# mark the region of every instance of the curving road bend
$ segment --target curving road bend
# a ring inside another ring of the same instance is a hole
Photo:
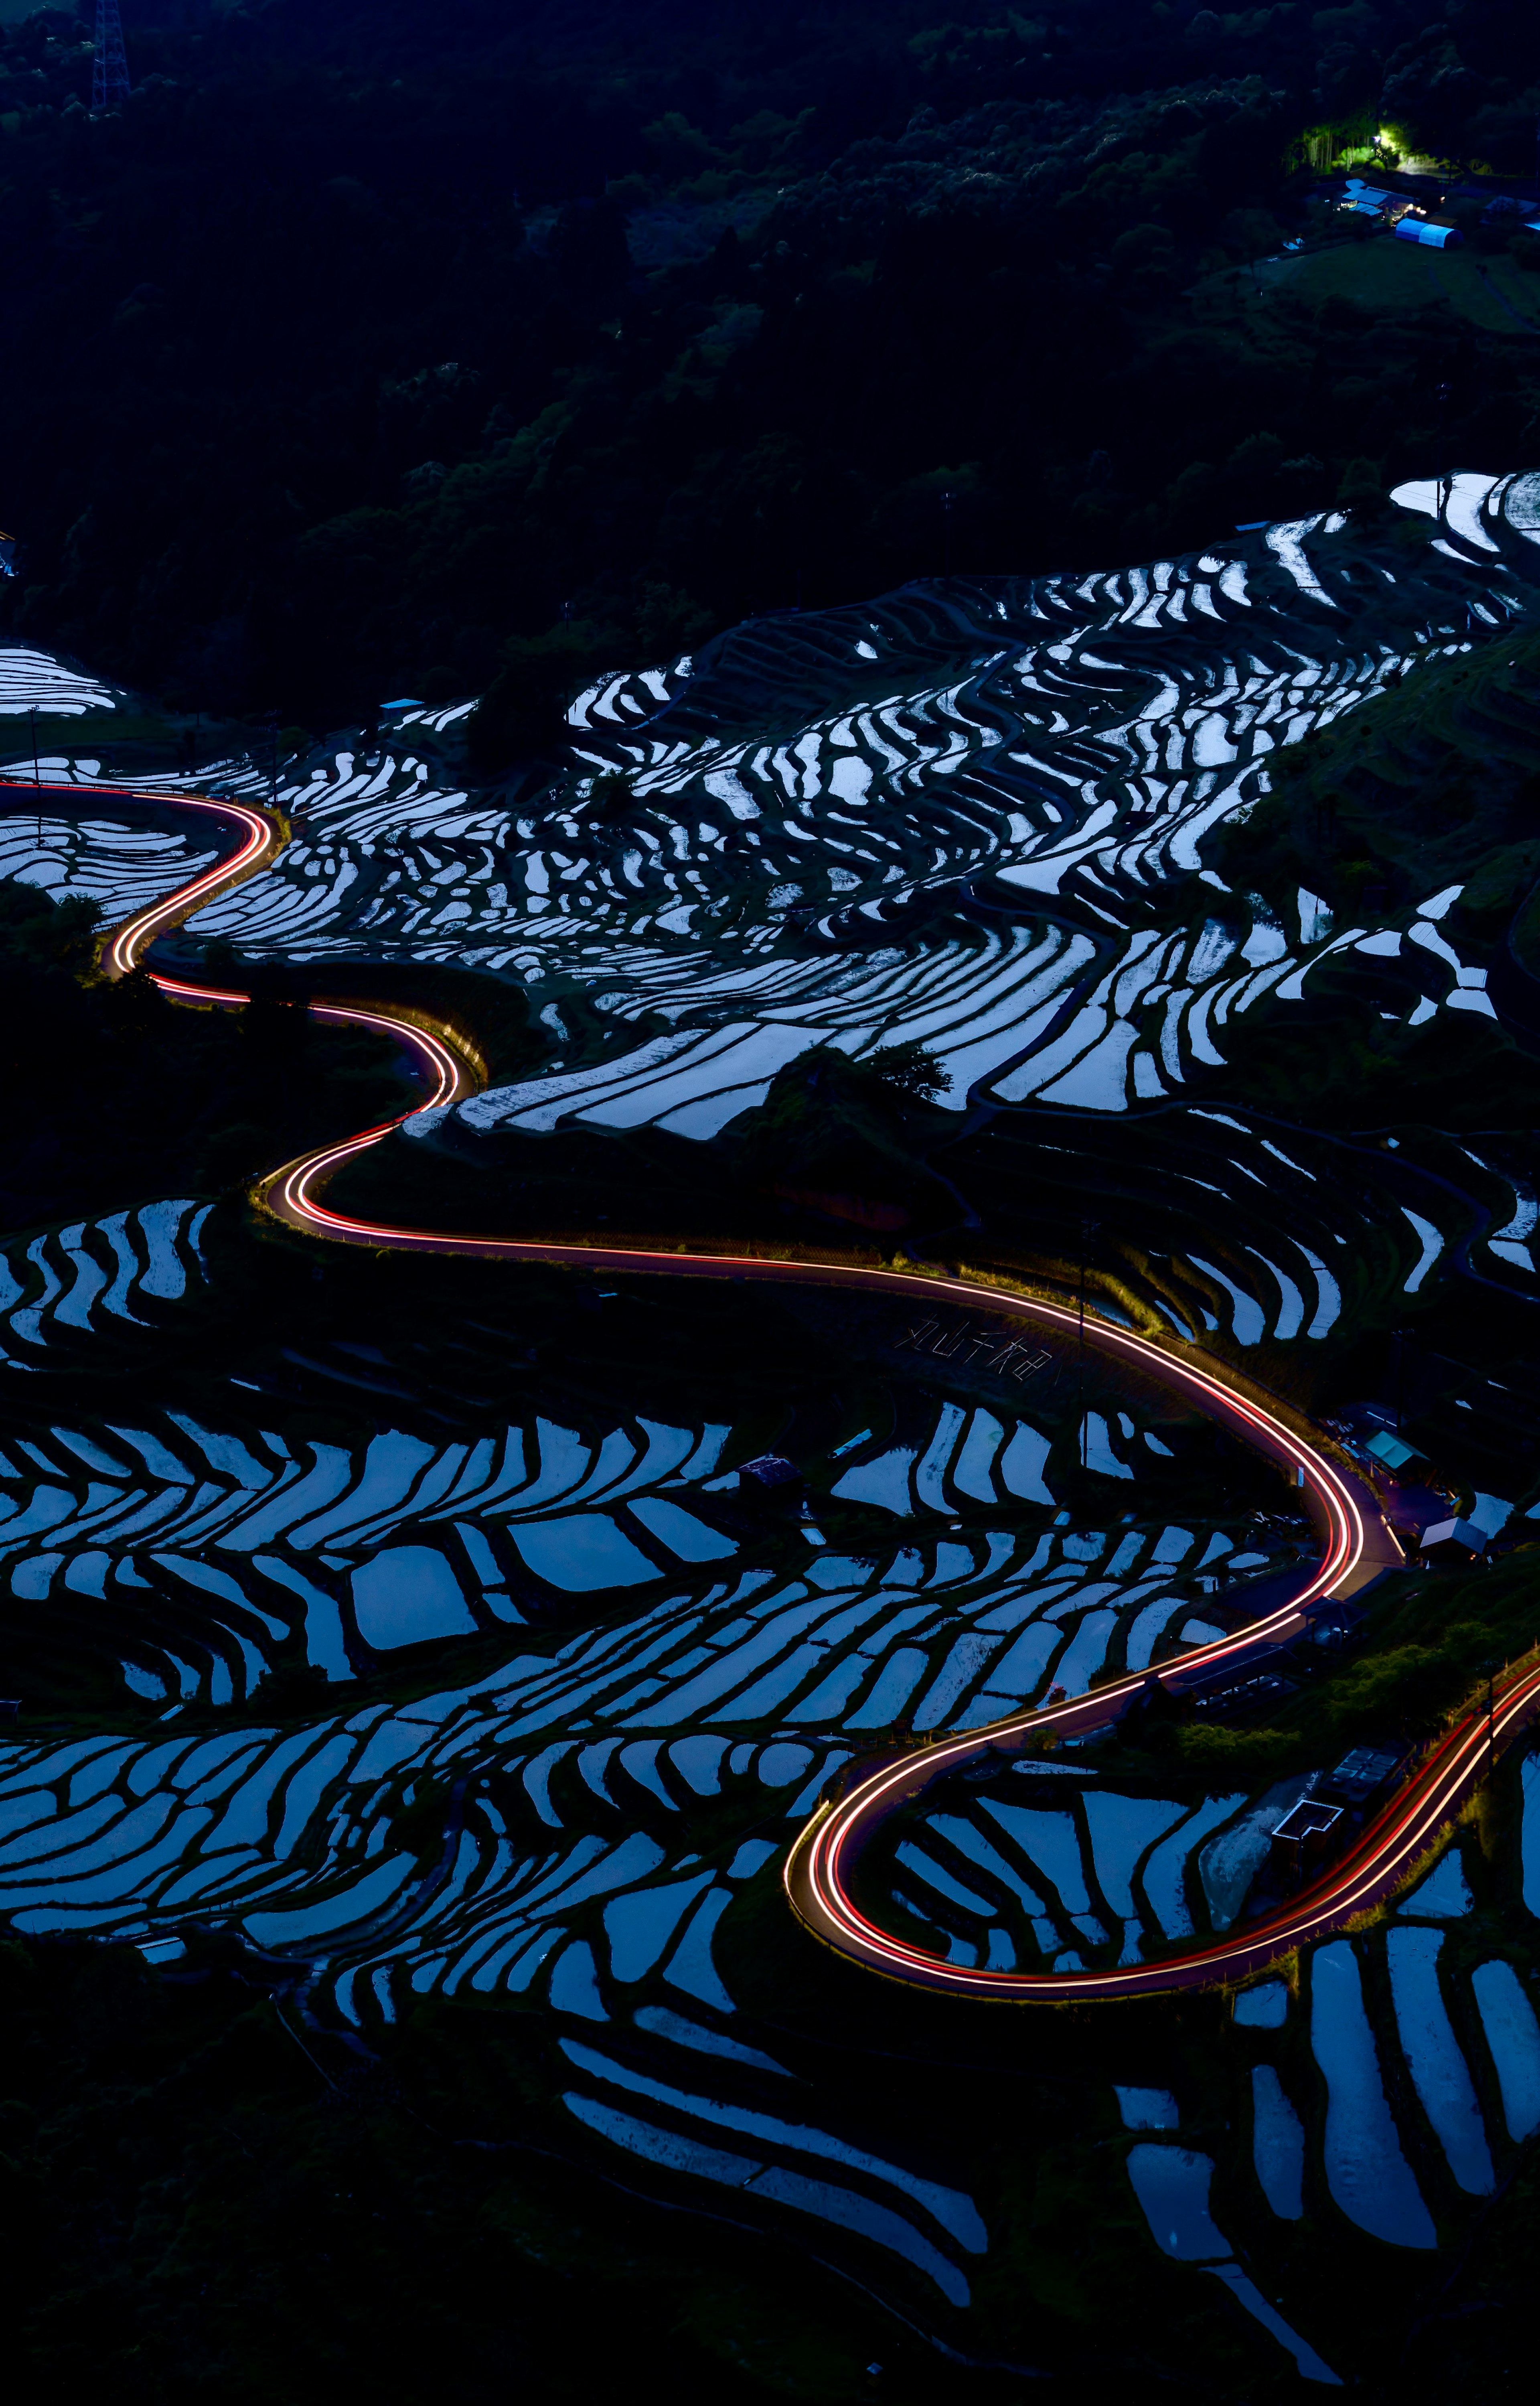
[[[1489,1712],[1473,1712],[1448,1734],[1337,1862],[1282,1908],[1220,1941],[1151,1962],[1096,1971],[1031,1974],[985,1971],[950,1963],[881,1929],[855,1899],[863,1860],[891,1816],[967,1765],[1087,1734],[1116,1720],[1137,1696],[1157,1686],[1177,1692],[1217,1667],[1262,1667],[1274,1649],[1305,1632],[1312,1606],[1350,1595],[1405,1559],[1370,1487],[1346,1462],[1331,1458],[1292,1415],[1245,1390],[1235,1375],[1174,1339],[1156,1341],[1098,1317],[968,1277],[732,1253],[455,1235],[365,1221],[328,1209],[319,1191],[342,1165],[382,1140],[418,1110],[455,1102],[480,1084],[479,1069],[451,1034],[398,1007],[324,1000],[310,1005],[313,1017],[387,1032],[412,1053],[435,1083],[429,1101],[347,1139],[315,1150],[262,1177],[254,1191],[261,1205],[294,1229],[336,1242],[452,1256],[588,1267],[601,1271],[861,1288],[933,1307],[940,1301],[1020,1320],[1149,1376],[1251,1446],[1300,1492],[1321,1544],[1320,1560],[1289,1598],[1245,1629],[1145,1673],[1134,1674],[956,1737],[918,1744],[847,1776],[841,1792],[823,1801],[792,1847],[783,1875],[792,1907],[815,1936],[849,1960],[892,1979],[953,1994],[1001,2001],[1074,2002],[1135,1996],[1236,1982],[1373,1908],[1402,1884],[1540,1702],[1540,1661],[1505,1676]],[[288,832],[277,817],[250,806],[211,798],[89,787],[91,800],[131,800],[210,814],[240,835],[234,853],[107,936],[102,967],[113,978],[136,969],[154,939],[274,857]],[[170,998],[200,1006],[239,1006],[247,995],[156,974]],[[80,786],[41,788],[80,802]]]
[[[115,980],[130,973],[138,965],[146,950],[159,937],[205,903],[269,863],[285,842],[284,825],[274,816],[248,806],[206,797],[175,796],[176,806],[209,815],[241,829],[243,841],[235,854],[143,912],[112,933],[104,944],[101,962],[106,974]],[[79,795],[79,787],[42,787],[45,792]]]

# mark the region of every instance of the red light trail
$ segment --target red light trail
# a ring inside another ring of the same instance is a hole
[[[537,1262],[642,1274],[847,1287],[1007,1315],[1078,1341],[1151,1376],[1233,1432],[1298,1481],[1321,1546],[1321,1559],[1293,1596],[1245,1628],[1161,1665],[955,1737],[924,1744],[848,1779],[844,1793],[821,1804],[792,1846],[783,1875],[787,1896],[805,1926],[841,1955],[887,1977],[956,1995],[1007,2002],[1109,2000],[1238,1981],[1375,1907],[1402,1884],[1540,1701],[1540,1663],[1509,1677],[1488,1711],[1472,1712],[1448,1733],[1340,1861],[1286,1905],[1225,1938],[1153,1962],[1062,1973],[989,1972],[949,1962],[884,1931],[856,1905],[852,1890],[864,1855],[891,1814],[962,1767],[1106,1726],[1151,1688],[1180,1691],[1214,1666],[1263,1667],[1272,1650],[1305,1630],[1310,1605],[1351,1593],[1405,1559],[1368,1482],[1200,1356],[1053,1302],[999,1289],[980,1279],[811,1260],[459,1235],[374,1223],[329,1210],[316,1192],[341,1166],[380,1142],[419,1110],[453,1104],[476,1088],[477,1072],[449,1038],[398,1008],[325,1000],[309,1005],[312,1017],[386,1032],[416,1054],[435,1083],[429,1102],[346,1139],[316,1149],[260,1179],[258,1200],[292,1228],[331,1241],[466,1258]],[[103,966],[109,977],[131,972],[157,936],[276,856],[285,830],[263,811],[210,798],[91,787],[92,800],[122,799],[210,814],[245,830],[236,853],[120,927],[104,942]],[[155,983],[175,1001],[239,1007],[248,995],[158,975]],[[39,789],[81,800],[79,785]]]

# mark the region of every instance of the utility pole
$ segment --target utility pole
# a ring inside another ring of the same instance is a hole
[[[1448,499],[1452,493],[1452,476],[1448,469],[1448,406],[1452,394],[1452,386],[1443,382],[1434,389],[1434,397],[1440,408],[1439,434],[1439,450],[1440,463],[1435,494],[1437,507],[1435,522],[1441,525]]]
[[[1078,1404],[1081,1464],[1082,1470],[1088,1466],[1088,1439],[1087,1418],[1084,1407],[1086,1288],[1087,1282],[1087,1260],[1090,1243],[1101,1224],[1090,1218],[1082,1218],[1081,1224],[1081,1253],[1079,1300]]]
[[[96,9],[92,106],[94,114],[120,106],[131,91],[118,0],[97,0]]]
[[[40,785],[37,736],[37,713],[35,705],[29,712],[32,734],[35,787]]]

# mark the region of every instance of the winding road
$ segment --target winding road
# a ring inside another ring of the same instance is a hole
[[[1023,1320],[1151,1378],[1264,1455],[1302,1495],[1320,1541],[1321,1558],[1289,1598],[1243,1630],[1158,1666],[953,1738],[907,1743],[899,1754],[847,1771],[841,1792],[824,1799],[792,1847],[783,1875],[789,1902],[809,1930],[851,1961],[910,1985],[987,2000],[1067,2002],[1129,1997],[1236,1982],[1374,1908],[1403,1884],[1540,1701],[1540,1660],[1505,1672],[1491,1706],[1464,1716],[1326,1873],[1275,1912],[1219,1940],[1151,1962],[1100,1970],[1020,1974],[954,1965],[884,1931],[855,1901],[863,1860],[891,1816],[965,1767],[1090,1732],[1116,1720],[1137,1696],[1159,1686],[1177,1693],[1214,1670],[1255,1667],[1308,1628],[1311,1607],[1350,1595],[1404,1561],[1370,1485],[1281,1409],[1246,1391],[1233,1373],[1173,1338],[1156,1341],[1095,1315],[999,1288],[982,1279],[801,1259],[455,1235],[365,1221],[329,1210],[319,1192],[341,1165],[381,1141],[418,1110],[455,1102],[479,1086],[480,1069],[453,1033],[397,1006],[325,999],[311,1004],[312,1016],[386,1032],[412,1053],[434,1083],[428,1104],[264,1174],[254,1190],[262,1208],[305,1235],[377,1249],[584,1267],[609,1272],[848,1287]],[[106,937],[100,960],[109,978],[132,973],[158,937],[276,856],[288,830],[276,814],[231,800],[106,787],[9,785],[7,796],[132,803],[207,814],[238,838],[233,853]],[[149,971],[170,998],[198,1006],[240,1006],[248,996]]]

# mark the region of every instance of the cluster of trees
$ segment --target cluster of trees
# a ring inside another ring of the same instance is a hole
[[[365,1032],[312,1023],[302,1006],[274,991],[237,1012],[187,1010],[168,1003],[144,969],[113,984],[96,973],[97,908],[76,899],[58,904],[25,883],[0,880],[0,1071],[7,1099],[7,1140],[0,1174],[0,1227],[11,1231],[180,1192],[217,1191],[273,1167],[311,1144],[407,1107],[396,1047]]]
[[[1204,1776],[1259,1782],[1296,1768],[1335,1759],[1350,1745],[1393,1742],[1409,1748],[1436,1737],[1450,1721],[1479,1705],[1488,1676],[1500,1675],[1530,1650],[1536,1548],[1530,1541],[1510,1558],[1463,1579],[1396,1580],[1372,1611],[1363,1652],[1350,1653],[1262,1727],[1199,1721],[1166,1691],[1123,1722],[1118,1742],[1135,1761],[1177,1762]]]
[[[59,644],[177,703],[324,728],[363,714],[388,694],[495,690],[476,732],[487,766],[549,734],[555,701],[593,665],[681,651],[742,615],[843,599],[925,573],[1018,571],[1136,556],[1425,466],[1442,435],[1474,458],[1515,458],[1540,412],[1540,347],[1425,309],[1381,328],[1369,360],[1354,311],[1258,307],[1245,267],[1305,219],[1299,136],[1392,105],[1403,140],[1515,173],[1532,168],[1540,21],[1511,0],[1470,0],[1426,24],[1427,0],[1220,13],[1170,0],[1083,0],[1058,16],[967,0],[938,22],[931,0],[841,0],[821,11],[464,0],[211,7],[205,0],[134,0],[126,20],[135,92],[120,115],[92,120],[85,18],[46,9],[0,33],[0,284],[13,372],[0,392],[1,518],[21,538],[23,576],[0,594],[0,630]]]

